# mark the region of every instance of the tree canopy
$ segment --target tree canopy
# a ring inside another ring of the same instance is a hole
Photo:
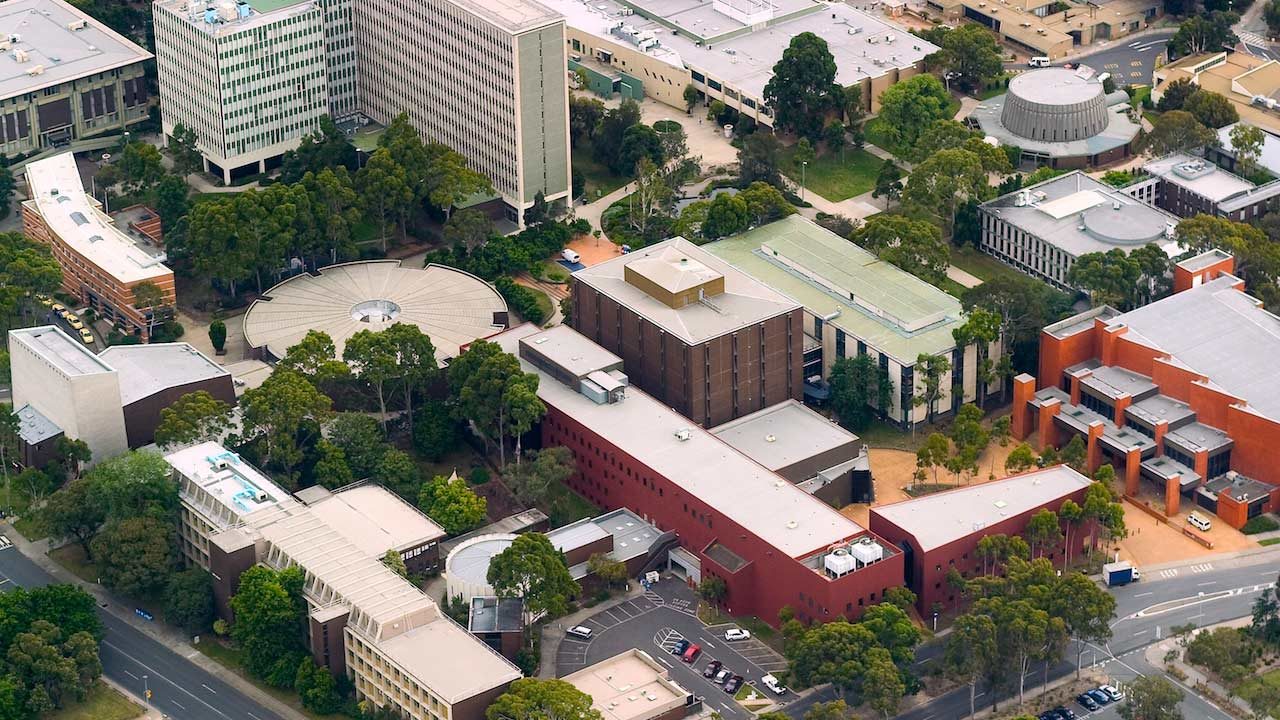
[[[580,592],[580,588],[569,572],[564,557],[541,532],[518,535],[511,545],[492,559],[488,570],[487,579],[499,597],[523,598],[526,610],[535,615],[545,613],[553,617],[565,614],[569,600]]]
[[[936,121],[948,118],[951,99],[940,81],[932,74],[921,74],[889,86],[880,96],[881,107],[879,116],[890,139],[902,147],[912,148],[921,134]]]
[[[507,691],[496,698],[485,711],[487,720],[601,720],[602,716],[592,705],[592,698],[568,682],[558,679],[522,678],[512,682]]]
[[[900,215],[891,215],[882,213],[870,217],[849,239],[875,254],[882,259],[933,285],[941,284],[946,279],[946,270],[950,263],[950,249],[942,238],[941,229],[931,222],[914,220]]]
[[[868,354],[854,357],[839,358],[834,362],[828,375],[831,403],[842,425],[853,430],[865,430],[877,412],[888,413],[893,388],[886,369],[882,369]]]
[[[803,32],[792,37],[789,45],[773,68],[771,77],[764,89],[764,97],[774,112],[778,129],[804,136],[816,142],[820,139],[825,115],[836,107],[842,95],[841,90],[835,83],[836,63],[824,39],[811,32]]]

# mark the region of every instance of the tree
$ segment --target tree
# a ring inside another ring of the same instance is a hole
[[[80,439],[60,436],[55,443],[53,455],[55,463],[60,466],[64,473],[73,478],[79,477],[82,466],[91,460],[92,453],[86,442]]]
[[[1180,110],[1165,112],[1157,118],[1151,131],[1140,138],[1140,148],[1157,156],[1194,150],[1214,142],[1216,136],[1214,132],[1199,122],[1191,113]]]
[[[848,693],[858,694],[865,679],[865,666],[868,652],[879,647],[876,637],[872,631],[860,623],[851,623],[843,619],[836,620],[811,627],[787,649],[791,675],[802,684],[810,686],[825,683],[831,683],[838,697],[842,698]]]
[[[216,352],[220,353],[224,350],[227,333],[225,322],[219,318],[215,318],[210,324],[208,331],[210,341]]]
[[[1073,552],[1072,537],[1072,532],[1078,529],[1083,520],[1083,509],[1071,499],[1066,499],[1058,511],[1058,515],[1066,526],[1064,547],[1065,551],[1063,567],[1065,571],[1070,565]],[[1075,545],[1079,546],[1079,538],[1077,537]]]
[[[382,455],[372,474],[372,479],[378,483],[397,492],[406,497],[412,497],[420,482],[420,473],[417,465],[407,453],[393,447],[386,450]]]
[[[531,416],[546,411],[536,399],[537,375],[523,372],[517,360],[494,343],[479,341],[471,344],[470,348],[451,362],[447,376],[451,392],[456,399],[454,405],[455,417],[469,423],[485,442],[487,449],[489,442],[498,441],[500,462],[505,467],[505,437],[513,427],[511,419],[513,409],[517,411],[521,425],[532,425]]]
[[[880,98],[881,106],[879,116],[886,133],[899,148],[912,149],[919,135],[935,121],[949,118],[951,98],[939,80],[931,74],[920,74],[902,82],[896,83],[885,89]]]
[[[317,131],[303,137],[297,148],[284,154],[282,164],[280,181],[289,184],[298,182],[308,173],[319,173],[329,170],[340,170],[354,173],[359,168],[359,157],[356,149],[328,115],[320,117]]]
[[[974,90],[987,81],[1000,75],[1003,61],[1001,50],[996,43],[993,35],[984,28],[976,25],[963,24],[944,35],[941,46],[945,64],[949,70],[959,74],[955,81],[967,91]]]
[[[535,452],[530,452],[526,461],[506,469],[503,475],[504,482],[520,502],[532,505],[553,506],[561,500],[564,483],[577,471],[572,453],[565,447],[547,447]]]
[[[306,605],[301,593],[304,581],[302,570],[296,566],[279,571],[262,566],[254,566],[242,573],[236,594],[231,598],[230,605],[236,616],[231,635],[244,652],[244,665],[248,671],[256,676],[265,678],[278,661],[300,652],[303,645],[303,621]]]
[[[751,220],[749,210],[745,201],[736,195],[724,193],[715,196],[708,208],[706,218],[702,223],[701,228],[703,236],[709,240],[737,234],[748,228]]]
[[[909,612],[911,607],[915,605],[918,599],[914,592],[903,586],[887,588],[882,595],[882,602],[894,606],[905,612]]]
[[[158,183],[155,192],[155,205],[162,222],[162,228],[168,233],[172,234],[176,229],[181,221],[188,213],[190,208],[189,195],[190,189],[183,178],[175,175],[165,175]]]
[[[1047,508],[1043,508],[1029,519],[1025,532],[1026,538],[1031,548],[1032,556],[1036,557],[1037,547],[1042,556],[1046,548],[1052,547],[1063,540],[1063,535],[1059,518],[1053,511]]]
[[[735,195],[745,203],[752,222],[758,226],[793,214],[797,211],[776,188],[763,182],[755,182]]]
[[[1272,37],[1280,35],[1280,0],[1270,0],[1263,6],[1263,18]]]
[[[605,110],[597,123],[592,140],[592,145],[597,151],[598,158],[606,164],[616,155],[617,149],[621,147],[624,135],[627,129],[639,123],[641,119],[640,107],[633,99],[623,99],[619,107]],[[625,169],[628,173],[632,168]]]
[[[169,576],[164,591],[164,614],[166,622],[182,628],[189,634],[194,635],[208,631],[211,627],[215,613],[212,577],[208,572],[200,568],[193,567]]]
[[[172,160],[174,172],[179,176],[183,176],[200,171],[203,167],[203,160],[198,145],[197,135],[193,129],[187,127],[181,123],[177,123],[168,139],[167,151]]]
[[[52,294],[61,285],[62,275],[61,267],[53,257],[48,247],[28,238],[19,232],[0,233],[0,329],[6,332],[13,327],[20,310],[37,294]]]
[[[636,180],[634,185],[635,189],[628,198],[627,219],[633,230],[642,237],[648,238],[652,227],[660,227],[658,220],[666,216],[674,200],[674,190],[666,173],[648,157],[642,157],[634,167]]]
[[[311,657],[304,657],[298,666],[293,681],[293,686],[300,698],[304,707],[320,715],[328,715],[336,713],[341,708],[342,698],[338,690],[336,681],[328,669],[317,667]]]
[[[825,146],[828,153],[838,153],[842,163],[844,160],[844,151],[847,145],[847,136],[845,126],[836,120],[831,120],[823,128],[822,135]]]
[[[1087,449],[1081,436],[1077,435],[1073,435],[1072,439],[1060,450],[1059,461],[1082,473],[1087,459]]]
[[[1236,168],[1241,175],[1247,177],[1256,173],[1258,168],[1257,163],[1266,137],[1264,131],[1259,127],[1239,122],[1229,133],[1231,149],[1235,156]],[[1273,0],[1279,11],[1280,9],[1280,0]]]
[[[349,366],[336,358],[336,347],[331,337],[325,331],[309,330],[301,340],[288,348],[284,357],[277,363],[277,367],[296,372],[315,384],[342,378],[350,374]]]
[[[875,187],[872,192],[872,198],[884,198],[886,210],[890,203],[897,200],[901,195],[903,188],[902,179],[903,175],[893,158],[886,158],[882,164],[876,179]]]
[[[1004,466],[1006,472],[1012,474],[1017,474],[1028,470],[1036,465],[1037,456],[1031,446],[1024,442],[1020,444],[1012,450],[1006,458]]]
[[[342,450],[346,461],[355,479],[363,479],[373,476],[381,460],[388,450],[384,437],[376,420],[369,416],[361,413],[339,413],[333,419],[328,428],[328,440]]]
[[[781,183],[778,160],[781,149],[775,134],[758,132],[748,135],[743,141],[738,153],[739,176],[743,183],[763,182],[778,187]]]
[[[933,432],[927,437],[925,441],[917,451],[917,467],[921,470],[931,470],[935,484],[937,484],[937,468],[944,465],[951,453],[951,446],[947,437],[941,433]]]
[[[1120,716],[1125,720],[1179,720],[1183,717],[1178,705],[1184,693],[1170,680],[1160,675],[1140,676],[1132,681],[1127,689],[1125,700],[1119,709]]]
[[[387,422],[387,415],[385,386],[395,378],[399,372],[395,350],[390,336],[384,332],[377,332],[365,329],[356,333],[347,340],[343,352],[343,359],[359,379],[369,385],[374,391],[379,403],[379,420],[385,433]]]
[[[595,576],[608,587],[620,585],[626,581],[628,573],[625,563],[614,559],[603,553],[593,553],[587,560],[587,573]]]
[[[284,472],[286,484],[292,485],[295,481],[293,473],[303,457],[303,448],[318,434],[319,428],[330,416],[331,401],[301,375],[291,370],[278,368],[258,387],[246,391],[241,398],[242,423],[245,439],[256,444],[260,449],[264,463],[276,465]]]
[[[1086,253],[1078,257],[1069,270],[1068,281],[1074,285],[1088,291],[1092,302],[1095,306],[1112,305],[1122,310],[1131,308],[1142,269],[1123,249],[1115,248],[1107,252]]]
[[[892,385],[886,370],[882,369],[868,354],[850,358],[839,358],[833,364],[828,376],[831,404],[842,425],[853,430],[865,429],[877,412],[885,413],[889,409],[892,391]]]
[[[93,549],[90,543],[105,519],[105,510],[91,500],[91,482],[83,478],[72,481],[62,489],[52,494],[40,512],[41,525],[55,538],[68,538],[74,540],[83,550],[87,559],[93,560]]]
[[[701,94],[694,85],[691,83],[686,85],[683,91],[683,97],[686,107],[686,113],[691,114],[692,108],[698,103],[701,98]]]
[[[182,396],[170,406],[161,410],[160,421],[155,430],[154,442],[162,448],[168,448],[216,439],[229,429],[231,418],[231,405],[201,390]]]
[[[1017,274],[1005,274],[964,291],[961,296],[962,305],[968,313],[980,308],[999,317],[1000,337],[1006,353],[1012,354],[1009,364],[1011,370],[1035,372],[1038,365],[1039,338],[1041,329],[1065,316],[1070,310],[1072,299],[1042,283]]]
[[[489,239],[494,233],[493,222],[483,212],[469,208],[453,213],[443,227],[442,232],[445,241],[456,248],[464,248],[469,251],[477,247]]]
[[[901,673],[890,657],[887,651],[877,648],[868,652],[864,671],[865,675],[863,683],[865,699],[873,710],[886,720],[897,714],[900,702],[906,690]]]
[[[1200,89],[1193,93],[1186,100],[1183,106],[1183,110],[1191,114],[1202,124],[1211,129],[1217,129],[1239,121],[1239,115],[1233,104],[1224,96],[1208,90]]]
[[[913,220],[904,216],[881,213],[868,218],[862,227],[854,232],[850,239],[882,259],[933,285],[942,283],[946,277],[946,270],[950,262],[950,251],[942,237],[941,230],[934,224],[924,221]]]
[[[1270,240],[1263,231],[1252,225],[1210,215],[1201,214],[1179,221],[1175,237],[1189,253],[1199,253],[1215,248],[1228,252],[1235,257],[1235,274],[1246,281],[1246,286],[1253,292],[1260,293],[1266,298],[1268,288],[1273,290],[1280,272],[1280,246]]]
[[[468,487],[467,482],[455,475],[447,479],[441,476],[436,476],[429,482],[423,484],[418,494],[418,507],[452,535],[463,533],[480,525],[487,516],[487,500],[479,496]]]
[[[486,720],[602,720],[602,714],[592,706],[592,698],[568,682],[559,679],[521,678],[512,682],[507,691],[495,699],[485,711]]]
[[[950,438],[959,451],[970,451],[975,459],[985,450],[989,443],[990,433],[982,424],[982,411],[973,404],[962,404],[958,410],[955,418],[950,429]]]
[[[117,162],[118,168],[124,181],[130,185],[134,191],[146,191],[153,187],[165,174],[161,153],[157,147],[147,142],[136,141],[126,144]]]
[[[381,246],[385,252],[387,237],[387,223],[392,215],[403,215],[410,206],[414,195],[407,173],[386,148],[379,148],[370,157],[367,163],[355,174],[355,184],[362,204],[367,214],[379,222]]]
[[[81,700],[91,685],[102,672],[97,652],[97,641],[86,633],[77,633],[65,638],[64,632],[54,623],[42,619],[33,622],[28,632],[19,633],[8,649],[7,658],[11,675],[30,692],[27,705],[32,714],[37,715],[44,711],[59,707],[71,699]]]
[[[315,446],[316,461],[312,467],[311,475],[316,484],[329,489],[341,488],[352,483],[355,479],[342,448],[325,439],[320,439]]]
[[[910,175],[903,196],[904,202],[921,211],[940,218],[948,229],[953,226],[957,206],[966,199],[982,200],[990,193],[986,171],[979,156],[965,149],[954,148],[942,150],[915,166]]]
[[[922,405],[926,406],[928,422],[932,423],[934,416],[937,401],[942,395],[944,388],[942,384],[943,379],[950,370],[950,361],[943,355],[937,355],[922,353],[917,356],[914,378],[917,386],[913,389],[912,405],[917,406]]]
[[[133,517],[107,523],[92,542],[93,555],[101,581],[106,587],[131,597],[156,597],[165,587],[176,561],[173,551],[175,544],[173,527],[167,522],[148,517]]]
[[[381,559],[382,564],[402,578],[407,578],[408,571],[403,558],[401,554],[394,549],[389,549],[383,555]]]
[[[977,137],[981,140],[981,135],[952,119],[940,119],[934,121],[923,130],[912,149],[912,157],[918,160],[924,160],[941,150],[964,147],[971,138]]]
[[[415,412],[412,433],[414,450],[422,458],[432,462],[438,462],[457,447],[459,440],[457,423],[451,416],[445,404],[437,401],[430,401]]]
[[[1071,572],[1064,575],[1053,595],[1053,615],[1062,619],[1067,633],[1077,642],[1076,677],[1080,677],[1082,658],[1086,643],[1104,643],[1112,637],[1111,621],[1115,614],[1116,598],[1080,572]]]
[[[616,174],[623,175],[639,172],[637,168],[642,158],[647,159],[657,167],[662,167],[664,161],[662,143],[658,133],[649,125],[638,123],[624,130],[621,146],[615,155],[613,169]]]
[[[839,88],[835,83],[836,64],[825,40],[812,32],[804,32],[794,36],[781,58],[774,66],[771,78],[764,88],[764,98],[775,113],[775,128],[816,140],[822,129],[824,115],[836,106]]]
[[[561,615],[567,611],[569,599],[581,592],[578,583],[572,578],[563,556],[542,533],[528,533],[517,536],[510,546],[493,558],[488,569],[487,580],[500,598],[523,598],[526,611],[535,616],[544,613],[553,617]]]
[[[915,626],[906,610],[895,604],[886,601],[869,607],[862,616],[860,624],[872,632],[879,646],[888,652],[893,663],[902,668],[908,668],[914,660],[915,649],[919,644],[921,637],[919,629]]]
[[[6,165],[0,168],[0,218],[7,218],[12,210],[12,199],[16,186],[16,182],[11,171]]]
[[[1174,36],[1170,38],[1168,45],[1171,56],[1181,56],[1225,49],[1229,49],[1239,42],[1232,28],[1240,19],[1239,14],[1217,10],[1206,14],[1194,15],[1182,22]]]
[[[1181,78],[1167,85],[1157,105],[1157,110],[1162,113],[1174,110],[1182,110],[1185,102],[1191,95],[1199,90],[1199,86],[1187,78]]]

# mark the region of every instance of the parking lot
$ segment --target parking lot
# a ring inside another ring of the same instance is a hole
[[[704,707],[734,720],[746,720],[753,716],[719,686],[703,676],[703,670],[714,660],[720,661],[726,669],[743,676],[745,682],[754,685],[761,693],[768,694],[759,680],[765,675],[786,668],[786,661],[779,654],[755,638],[732,642],[723,640],[725,631],[737,626],[731,623],[706,626],[695,615],[697,598],[692,591],[679,580],[665,579],[643,595],[597,613],[580,623],[594,631],[589,642],[566,636],[561,642],[556,657],[556,675],[562,676],[633,648],[643,650],[670,669],[671,678],[704,700]],[[701,645],[702,652],[691,665],[672,655],[672,650],[682,639]],[[769,695],[783,704],[793,696],[788,695],[781,698]]]

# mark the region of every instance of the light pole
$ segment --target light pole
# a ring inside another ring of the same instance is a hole
[[[802,161],[802,190],[800,198],[803,202],[804,201],[807,171],[807,167],[808,161]]]
[[[144,684],[144,696],[147,704],[150,705],[151,696],[151,692],[149,689],[148,680],[149,676],[145,674],[142,677]]]

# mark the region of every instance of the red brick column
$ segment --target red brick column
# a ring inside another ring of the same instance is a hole
[[[1011,430],[1013,437],[1019,440],[1025,440],[1030,433],[1032,420],[1029,414],[1028,403],[1033,399],[1036,388],[1035,378],[1028,374],[1023,373],[1013,378],[1013,405],[1011,419]]]
[[[1165,497],[1166,506],[1165,513],[1167,516],[1172,517],[1178,514],[1180,507],[1180,475],[1174,475],[1166,480]]]
[[[1057,415],[1061,408],[1060,402],[1055,398],[1051,398],[1041,404],[1038,415],[1039,449],[1042,452],[1051,446],[1057,448],[1057,429],[1053,422],[1053,417]]]
[[[1105,426],[1101,421],[1095,421],[1090,424],[1086,443],[1087,451],[1087,469],[1091,475],[1102,464],[1101,459],[1101,451],[1100,442]]]
[[[1201,477],[1200,485],[1204,485],[1208,480],[1208,449],[1200,449],[1194,455],[1194,471]]]
[[[1126,454],[1125,481],[1125,495],[1132,497],[1136,497],[1138,492],[1140,479],[1141,453],[1141,448],[1130,448]]]
[[[1124,427],[1125,423],[1125,410],[1132,404],[1132,396],[1126,394],[1115,399],[1113,422],[1119,427]]]
[[[1164,456],[1164,438],[1169,428],[1167,421],[1162,420],[1157,422],[1154,428],[1154,442],[1156,446],[1156,456]]]

